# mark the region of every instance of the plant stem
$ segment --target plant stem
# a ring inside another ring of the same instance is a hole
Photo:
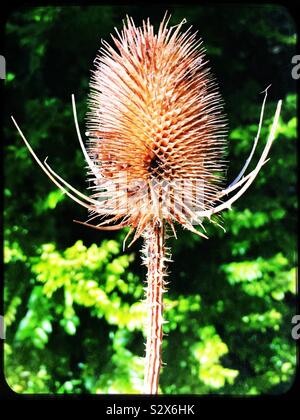
[[[145,246],[144,250],[146,258],[144,262],[148,265],[146,296],[147,314],[147,336],[145,361],[144,390],[144,394],[157,394],[158,390],[159,378],[162,361],[161,357],[163,328],[163,301],[164,283],[165,243],[165,227],[163,222],[153,222],[148,227],[144,235],[145,241]]]

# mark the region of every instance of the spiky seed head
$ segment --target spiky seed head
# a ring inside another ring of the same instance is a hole
[[[211,208],[221,187],[224,170],[224,158],[226,127],[222,101],[215,82],[210,73],[201,40],[196,40],[196,33],[191,31],[191,27],[182,33],[183,20],[179,25],[168,27],[169,20],[165,16],[156,34],[148,19],[141,27],[136,27],[132,19],[128,17],[120,33],[116,30],[117,36],[112,36],[114,47],[104,41],[95,62],[96,68],[92,74],[87,125],[89,136],[88,151],[98,175],[94,181],[94,196],[100,203],[94,214],[111,215],[110,221],[122,220],[121,226],[128,225],[136,229],[136,236],[140,236],[150,220],[165,220],[171,224],[176,221],[193,231],[198,211]]]

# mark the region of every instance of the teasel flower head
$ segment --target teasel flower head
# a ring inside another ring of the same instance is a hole
[[[122,226],[127,225],[136,230],[135,239],[139,237],[151,220],[166,221],[172,225],[176,222],[197,233],[192,224],[199,223],[198,211],[211,209],[220,189],[224,169],[225,129],[226,124],[222,108],[222,100],[209,70],[201,40],[197,40],[195,32],[188,28],[185,32],[181,32],[184,20],[178,25],[168,28],[168,19],[164,18],[156,35],[149,19],[140,27],[136,27],[132,19],[128,17],[121,32],[113,36],[114,48],[105,41],[95,61],[96,68],[92,75],[87,124],[89,138],[88,153],[93,163],[92,180],[95,184],[93,198],[100,201],[94,214],[115,215],[110,220],[120,220]]]
[[[143,261],[148,267],[146,293],[147,323],[144,392],[148,394],[157,394],[161,364],[163,325],[163,294],[166,290],[166,262],[170,260],[170,253],[165,245],[166,225],[170,225],[176,237],[175,222],[205,238],[203,220],[206,218],[216,223],[212,216],[230,207],[248,189],[265,163],[276,132],[282,101],[278,103],[270,133],[259,160],[252,171],[244,175],[252,159],[260,136],[268,87],[265,91],[257,133],[249,156],[241,171],[226,189],[221,187],[224,179],[226,142],[226,119],[223,112],[223,104],[215,82],[208,67],[202,43],[190,29],[182,31],[184,22],[169,28],[166,14],[156,34],[148,19],[140,27],[136,27],[132,19],[128,17],[120,33],[116,29],[116,36],[112,36],[113,46],[104,41],[95,62],[96,67],[92,74],[87,121],[88,144],[86,149],[79,130],[74,95],[72,100],[75,124],[79,141],[87,164],[93,192],[91,196],[86,196],[60,177],[47,163],[39,160],[13,117],[13,121],[30,152],[47,175],[65,194],[90,211],[89,221],[80,223],[102,230],[114,230],[129,226],[129,231],[125,239],[134,232],[132,243],[142,235],[144,239]],[[97,220],[97,224],[89,224],[91,220]],[[200,225],[200,231],[193,226]]]
[[[202,220],[206,218],[213,222],[212,216],[230,207],[248,189],[265,163],[275,135],[281,108],[282,100],[278,103],[268,140],[254,169],[244,176],[253,156],[260,136],[268,87],[265,91],[258,127],[258,131],[249,156],[241,171],[227,188],[221,189],[224,178],[226,141],[226,119],[223,112],[222,100],[208,66],[201,40],[197,40],[196,33],[191,31],[191,27],[182,32],[185,20],[175,26],[168,27],[169,19],[166,13],[156,34],[148,19],[138,28],[129,16],[120,34],[116,29],[116,36],[112,35],[114,47],[103,40],[92,75],[87,122],[88,147],[86,151],[79,129],[74,94],[72,100],[75,124],[79,141],[88,167],[94,193],[90,196],[83,194],[58,175],[45,160],[41,163],[13,117],[13,122],[32,155],[47,175],[62,191],[92,214],[87,222],[78,222],[100,230],[116,230],[130,225],[129,234],[135,231],[133,242],[144,232],[148,222],[161,223],[166,222],[170,224],[176,237],[174,222],[204,237]],[[95,224],[87,223],[100,218],[105,220]],[[202,231],[196,230],[193,225],[201,225]]]

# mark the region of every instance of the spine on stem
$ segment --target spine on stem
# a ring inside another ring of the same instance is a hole
[[[163,293],[165,292],[164,285],[164,278],[166,274],[165,264],[166,260],[165,237],[165,226],[163,222],[157,221],[149,224],[144,234],[144,263],[148,266],[146,293],[147,319],[147,330],[146,351],[145,362],[144,385],[144,394],[157,394],[160,373],[162,362],[162,348],[163,326]]]

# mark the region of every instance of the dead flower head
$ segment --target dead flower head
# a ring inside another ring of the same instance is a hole
[[[74,96],[72,96],[75,122],[80,143],[89,168],[89,172],[93,193],[89,198],[74,188],[53,171],[45,160],[43,164],[34,153],[15,121],[13,120],[30,151],[43,169],[56,185],[74,200],[91,211],[87,223],[78,222],[99,229],[113,230],[129,226],[131,234],[135,230],[133,242],[143,233],[149,223],[165,221],[170,224],[175,235],[174,221],[193,232],[205,237],[202,221],[230,206],[250,185],[265,162],[273,139],[280,111],[281,102],[279,102],[268,141],[255,169],[247,175],[242,177],[252,157],[259,137],[267,91],[264,99],[257,136],[249,157],[241,172],[228,188],[221,190],[225,164],[224,155],[226,144],[226,120],[223,112],[222,101],[215,82],[210,73],[201,40],[196,38],[196,32],[191,32],[191,27],[182,32],[185,20],[176,26],[168,27],[169,18],[165,16],[156,34],[148,19],[141,27],[136,27],[132,19],[128,17],[120,33],[116,28],[116,36],[112,36],[113,46],[104,41],[95,62],[96,68],[93,72],[90,86],[89,111],[87,116],[88,142],[86,149],[81,138],[77,120]],[[238,192],[225,202],[220,200],[238,188]],[[201,232],[193,228],[195,224],[201,225]],[[99,223],[94,225],[88,222],[98,219]]]

